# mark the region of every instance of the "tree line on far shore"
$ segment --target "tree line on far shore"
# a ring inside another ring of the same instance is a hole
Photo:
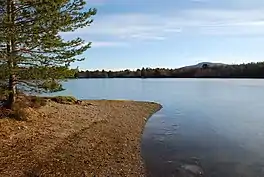
[[[187,67],[175,69],[157,68],[154,69],[148,68],[137,69],[136,71],[127,70],[115,71],[107,71],[103,70],[89,71],[90,70],[85,71],[77,72],[75,77],[80,78],[264,78],[264,62],[256,62],[258,63],[253,63],[234,65],[224,65],[210,66],[205,64],[200,67]]]

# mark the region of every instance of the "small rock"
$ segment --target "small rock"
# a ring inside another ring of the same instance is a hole
[[[203,170],[200,166],[191,164],[186,164],[180,167],[185,170],[185,171],[190,173],[194,175],[196,175],[203,176],[204,174]]]
[[[83,171],[83,175],[81,176],[85,177],[88,177],[89,176],[87,172],[85,171]]]

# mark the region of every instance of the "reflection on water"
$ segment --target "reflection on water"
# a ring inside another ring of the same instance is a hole
[[[180,177],[191,176],[228,177],[236,177],[245,176],[249,177],[258,176],[264,176],[264,163],[263,154],[261,150],[259,152],[255,149],[248,149],[247,144],[248,142],[239,141],[239,139],[234,139],[221,135],[218,130],[201,121],[189,121],[189,124],[185,124],[189,118],[178,115],[178,119],[176,118],[172,120],[168,117],[164,120],[164,116],[159,115],[165,110],[163,110],[151,118],[147,125],[143,135],[142,148],[142,153],[151,177],[162,176],[175,176]],[[185,119],[186,122],[181,122],[180,118]],[[191,167],[193,172],[189,173]],[[197,118],[202,119],[202,118],[197,115]]]
[[[163,104],[163,109],[152,117],[147,124],[142,139],[142,154],[150,176],[157,177],[169,176],[186,177],[206,176],[209,177],[264,177],[264,154],[263,150],[264,144],[264,80],[189,79],[97,79],[89,80],[72,80],[64,84],[68,90],[61,94],[71,94],[81,99],[126,99],[150,101],[155,101]]]

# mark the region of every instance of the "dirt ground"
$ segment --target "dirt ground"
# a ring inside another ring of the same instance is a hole
[[[57,176],[84,177],[97,176],[101,177],[110,176],[145,176],[145,172],[140,153],[140,144],[142,131],[147,119],[162,107],[158,104],[145,102],[123,101],[112,101],[102,100],[100,101],[84,101],[78,105],[59,104],[51,101],[46,105],[36,110],[31,108],[27,110],[29,116],[27,121],[18,121],[10,119],[0,119],[0,177],[8,177],[12,176],[16,177],[23,176],[33,177],[42,176]]]

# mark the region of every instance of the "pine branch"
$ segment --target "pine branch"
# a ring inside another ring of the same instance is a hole
[[[62,66],[69,66],[70,63],[84,59],[77,57],[91,47],[91,43],[87,43],[80,38],[67,41],[62,38],[59,34],[62,32],[72,32],[77,29],[89,26],[94,21],[91,17],[96,14],[96,9],[85,10],[86,0],[52,0],[54,1],[46,0],[0,0],[0,69],[4,69],[0,73],[0,78],[15,78],[12,84],[27,86],[34,89],[42,88],[41,84],[45,84],[46,80],[49,80],[48,84],[44,85],[48,90],[48,87],[52,87],[57,84],[52,83],[53,79],[59,79],[67,77],[69,69]]]

